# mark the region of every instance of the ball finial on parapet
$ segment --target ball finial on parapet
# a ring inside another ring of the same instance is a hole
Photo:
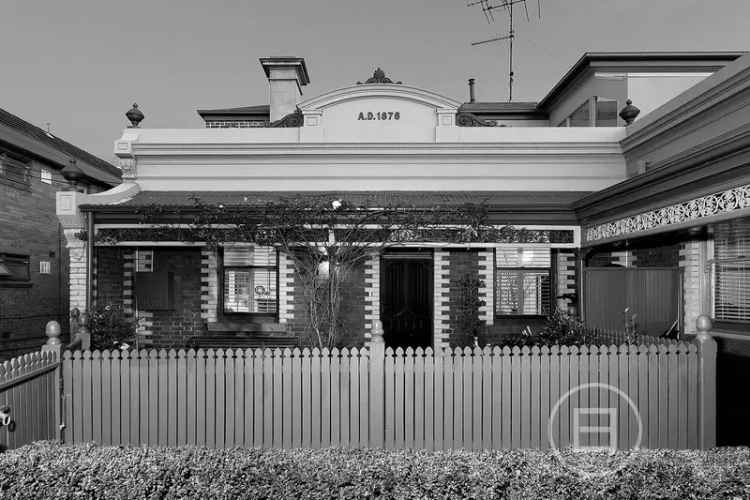
[[[633,105],[631,100],[627,99],[625,107],[619,112],[619,116],[626,122],[626,125],[630,125],[640,113],[640,109]]]
[[[134,103],[131,109],[125,113],[127,119],[131,122],[131,126],[128,128],[138,128],[140,123],[146,116],[138,109],[138,104]]]

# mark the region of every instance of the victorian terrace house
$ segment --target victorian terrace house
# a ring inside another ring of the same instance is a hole
[[[304,59],[292,57],[262,58],[261,65],[270,86],[269,104],[198,111],[206,126],[201,129],[152,129],[138,125],[144,116],[132,109],[132,124],[115,143],[124,183],[103,193],[59,192],[57,204],[73,262],[92,263],[70,267],[71,306],[89,310],[91,304],[120,303],[138,321],[140,343],[157,346],[208,345],[217,338],[227,345],[296,345],[309,334],[310,322],[301,274],[289,252],[277,244],[188,236],[186,221],[209,215],[216,230],[238,221],[218,217],[237,209],[249,218],[275,208],[323,203],[359,212],[387,208],[430,214],[437,206],[447,214],[445,224],[431,219],[430,228],[451,228],[451,214],[482,208],[484,237],[456,239],[404,238],[382,250],[375,248],[354,268],[341,299],[344,325],[337,345],[366,345],[374,328],[382,321],[387,345],[437,348],[470,342],[493,343],[502,335],[540,328],[555,308],[579,315],[593,326],[620,328],[635,323],[642,333],[691,332],[699,312],[733,324],[750,323],[747,247],[748,122],[747,105],[750,58],[739,53],[586,53],[539,102],[477,102],[472,79],[467,103],[398,81],[378,68],[371,77],[313,97],[301,95],[310,78]],[[328,243],[335,245],[339,233],[332,229]],[[92,237],[78,239],[83,229]]]

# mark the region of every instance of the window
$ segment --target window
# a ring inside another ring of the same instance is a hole
[[[715,250],[714,271],[714,317],[716,321],[723,321],[733,323],[750,323],[750,219],[744,218],[716,225],[714,245]]]
[[[30,168],[28,163],[12,157],[5,153],[0,153],[0,182],[24,190],[30,190],[31,181]]]
[[[589,102],[588,100],[585,102],[571,114],[569,118],[569,127],[587,127],[591,126],[589,114]]]
[[[618,112],[617,107],[617,101],[609,99],[601,98],[596,98],[596,127],[616,127],[617,125]]]
[[[271,247],[247,246],[228,246],[224,248],[223,261],[223,303],[224,313],[242,313],[275,314],[277,310],[277,253],[275,248]]]
[[[7,282],[24,282],[30,280],[30,260],[28,255],[4,254],[0,254],[0,281]]]
[[[52,176],[51,171],[45,168],[41,168],[40,178],[41,182],[47,184],[51,184],[52,182]]]
[[[526,247],[516,248],[498,248],[496,254],[496,315],[517,315],[544,316],[550,313],[551,278],[551,253],[549,248]]]
[[[135,256],[135,262],[136,272],[142,273],[147,272],[154,272],[154,254],[153,250],[143,250],[137,249]]]

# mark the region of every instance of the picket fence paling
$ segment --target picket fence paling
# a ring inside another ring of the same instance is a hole
[[[39,440],[49,440],[59,437],[57,423],[60,419],[58,404],[60,389],[58,369],[60,363],[56,355],[50,352],[34,352],[0,363],[0,408],[9,407],[12,420],[11,427],[5,426],[0,427],[0,450],[4,447],[11,449]]]
[[[318,447],[367,447],[449,449],[549,448],[548,422],[558,400],[581,383],[606,383],[626,393],[640,412],[642,427],[624,399],[601,387],[572,394],[552,419],[552,442],[563,448],[575,442],[575,408],[612,408],[617,411],[616,440],[619,447],[630,448],[641,430],[641,447],[693,448],[711,443],[701,426],[712,416],[701,416],[706,390],[701,391],[700,355],[696,344],[683,342],[658,345],[503,347],[443,350],[387,348],[375,343],[370,349],[225,349],[64,352],[63,360],[66,442],[98,441],[104,444],[195,445],[215,447],[241,446],[271,448]],[[604,446],[610,444],[602,433],[578,434],[581,445]],[[581,416],[583,425],[607,427],[608,415],[594,414]]]

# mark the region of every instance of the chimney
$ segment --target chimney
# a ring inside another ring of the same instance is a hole
[[[468,80],[469,92],[469,102],[474,104],[475,100],[475,89],[474,91],[475,79],[473,78],[469,78]]]
[[[269,57],[259,59],[269,82],[270,92],[270,121],[274,122],[295,111],[302,94],[302,87],[310,82],[304,59],[296,57]]]

